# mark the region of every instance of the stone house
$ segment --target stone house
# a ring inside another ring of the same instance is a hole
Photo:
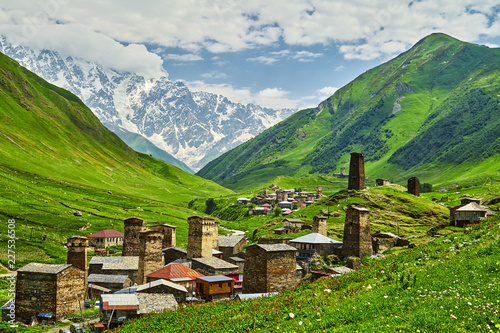
[[[288,201],[280,201],[279,203],[278,201],[278,206],[283,209],[292,209],[293,205],[293,203]]]
[[[245,293],[261,293],[272,292],[294,287],[297,281],[296,264],[296,255],[297,249],[291,246],[284,244],[255,244],[247,248],[245,259],[243,288]]]
[[[121,232],[114,229],[105,229],[107,230],[102,230],[98,232],[87,236],[89,240],[90,246],[93,246],[97,248],[105,248],[116,245],[123,245],[124,233]]]
[[[206,258],[193,258],[192,261],[191,268],[197,270],[195,269],[200,269],[211,274],[224,275],[230,274],[234,274],[238,273],[238,266],[232,264],[228,262],[218,258],[212,257],[208,257]]]
[[[455,217],[454,221],[456,227],[464,227],[468,225],[478,224],[485,219],[488,211],[486,208],[481,206],[474,202],[471,202],[467,204],[460,207],[455,210]]]
[[[249,208],[248,214],[250,215],[259,216],[263,215],[264,216],[271,215],[273,212],[273,210],[269,207],[260,206],[258,207]]]
[[[80,309],[80,304],[83,305],[86,288],[85,283],[85,271],[68,264],[55,265],[49,264],[31,263],[17,270],[16,297],[15,304],[16,320],[29,323],[33,317],[35,317],[40,313],[50,313],[56,321]]]
[[[163,279],[159,279],[142,285],[135,286],[135,293],[163,294],[172,294],[177,302],[185,302],[188,294],[188,290],[184,287],[178,284]]]
[[[232,256],[227,259],[228,262],[234,265],[238,266],[238,271],[240,271],[240,272],[244,270],[244,264],[245,260],[246,259],[235,256]]]
[[[14,298],[10,298],[1,308],[2,314],[2,321],[7,322],[13,320],[15,320],[15,300]]]
[[[242,205],[249,204],[251,201],[252,200],[245,197],[241,197],[237,199],[237,203],[238,205]]]
[[[234,279],[221,275],[214,276],[197,277],[196,282],[196,292],[202,299],[209,300],[222,299],[229,298],[233,295],[234,283]]]
[[[218,222],[213,218],[206,216],[192,216],[194,217],[189,217],[187,221],[189,226],[188,234],[187,259],[195,258],[210,257],[213,255],[213,249],[218,250]]]
[[[360,258],[371,255],[373,250],[372,241],[369,210],[361,207],[350,206],[347,211],[345,221],[342,251],[342,255],[346,257],[354,256]]]
[[[318,233],[312,233],[310,234],[296,238],[290,241],[290,245],[294,246],[298,251],[298,258],[311,258],[315,253],[326,259],[327,255],[335,254],[340,255],[341,253],[342,242],[334,240]]]
[[[100,298],[100,321],[102,322],[109,323],[110,328],[116,327],[118,325],[129,319],[138,318],[138,312],[139,302],[137,296],[134,294],[103,294]]]
[[[157,271],[147,275],[147,282],[152,282],[157,280],[162,279],[175,283],[183,287],[191,294],[195,291],[196,283],[196,278],[204,275],[184,265],[180,264],[170,264]]]
[[[112,293],[113,292],[132,286],[132,280],[128,276],[124,275],[117,275],[95,274],[90,274],[88,277],[88,282],[95,285],[110,289]]]
[[[219,245],[219,249],[222,253],[222,259],[226,260],[229,258],[242,251],[247,242],[245,233],[240,235],[220,236],[218,241]]]
[[[187,250],[177,247],[173,246],[175,247],[172,247],[166,248],[162,250],[165,265],[167,265],[179,259],[187,259]]]
[[[92,258],[89,264],[89,274],[119,275],[124,275],[130,277],[132,283],[136,283],[138,274],[139,264],[139,256],[117,256],[115,257],[92,257]]]
[[[99,299],[100,297],[100,295],[105,294],[111,293],[111,289],[107,288],[97,285],[90,283],[89,283],[87,287],[87,299]]]
[[[284,219],[283,223],[283,227],[286,228],[288,228],[290,233],[296,233],[301,231],[302,229],[302,225],[305,223],[300,219],[286,218],[288,219]]]
[[[378,179],[376,179],[376,186],[378,187],[388,185],[390,184],[390,181],[388,179],[384,179],[380,178]]]

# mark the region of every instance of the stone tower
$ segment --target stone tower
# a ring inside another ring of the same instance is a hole
[[[340,170],[340,174],[343,175],[345,175],[345,167],[342,167]]]
[[[87,237],[73,236],[67,240],[67,247],[68,251],[67,256],[67,264],[70,264],[79,269],[85,272],[85,286],[87,283],[87,248],[89,244]]]
[[[276,191],[277,197],[277,203],[279,203],[279,202],[283,201],[283,194],[282,190],[278,190]]]
[[[316,189],[316,198],[317,200],[321,199],[323,195],[322,188],[323,187],[318,186]]]
[[[282,192],[282,201],[288,201],[288,193],[286,192]]]
[[[163,233],[161,230],[147,230],[139,232],[139,263],[137,283],[140,285],[146,283],[146,275],[161,269],[163,266],[163,257],[162,253]]]
[[[306,207],[306,198],[302,197],[299,197],[297,200],[297,208],[298,210],[302,209]]]
[[[360,190],[364,188],[365,182],[364,158],[364,156],[362,153],[357,153],[353,152],[355,153],[351,153],[350,163],[349,176],[348,185],[348,189],[353,190]]]
[[[243,289],[245,293],[262,293],[279,291],[285,289],[293,288],[297,284],[296,261],[296,255],[297,249],[287,244],[256,244],[248,247],[245,255]]]
[[[160,224],[162,225],[158,225],[151,227],[151,230],[157,230],[162,232],[163,234],[163,243],[162,247],[163,249],[176,246],[176,227],[171,225],[165,224]]]
[[[265,188],[263,190],[263,196],[267,198],[268,196],[268,190],[269,189]]]
[[[212,257],[212,249],[218,249],[218,222],[211,217],[203,216],[194,216],[187,219],[189,227],[188,237],[187,258],[190,259],[195,258]]]
[[[408,192],[413,195],[416,196],[420,196],[420,186],[419,179],[416,177],[412,177],[408,179],[407,188],[408,186]]]
[[[350,206],[347,211],[345,220],[342,252],[342,256],[349,257],[353,256],[361,258],[372,254],[372,241],[369,216],[369,210],[365,208]]]
[[[312,229],[312,233],[318,233],[324,236],[327,236],[327,221],[326,217],[322,216],[314,216],[313,220]]]
[[[143,223],[144,221],[141,219],[132,217],[124,220],[124,238],[123,245],[122,256],[139,256],[139,233],[144,230]]]

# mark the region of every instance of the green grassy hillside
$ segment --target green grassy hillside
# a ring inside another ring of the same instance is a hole
[[[435,240],[429,244],[406,250],[397,255],[389,255],[384,259],[365,261],[365,265],[358,271],[339,277],[323,279],[311,284],[307,283],[273,297],[248,301],[211,303],[189,306],[170,312],[150,315],[124,324],[117,332],[242,332],[251,331],[274,332],[432,332],[486,332],[499,330],[500,293],[498,269],[500,253],[500,220],[496,219],[477,227],[460,231]]]
[[[418,175],[421,181],[431,182],[437,185],[474,178],[481,180],[488,178],[498,178],[500,174],[500,50],[462,42],[443,34],[433,34],[423,39],[406,52],[382,65],[367,71],[339,90],[315,109],[303,110],[208,164],[197,174],[233,189],[240,190],[262,185],[278,175],[299,176],[310,174],[328,174],[339,172],[341,167],[349,167],[349,154],[354,151],[361,152],[365,154],[366,170],[369,181],[381,177],[402,183],[410,176]]]
[[[47,262],[60,262],[66,255],[61,243],[73,234],[86,235],[104,228],[123,230],[121,219],[135,215],[144,218],[148,223],[159,222],[172,224],[178,226],[178,240],[181,245],[187,242],[187,227],[186,218],[197,213],[187,207],[188,202],[197,197],[211,197],[233,193],[211,181],[187,173],[162,161],[134,151],[101,124],[88,108],[73,94],[49,84],[0,53],[0,221],[0,260],[5,263],[7,258],[7,219],[16,219],[17,251],[16,267],[30,261]],[[48,234],[49,242],[41,242],[42,234]],[[74,216],[75,211],[81,211],[83,216]]]

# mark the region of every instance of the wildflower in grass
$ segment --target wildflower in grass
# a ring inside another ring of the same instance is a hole
[[[292,319],[293,319],[295,315],[293,314],[295,313],[289,313],[289,317]]]
[[[303,323],[303,321],[299,321],[299,325],[302,325]]]
[[[453,319],[457,319],[457,317],[452,314],[450,314],[450,317]]]
[[[385,296],[382,297],[387,298],[389,297],[385,295]]]

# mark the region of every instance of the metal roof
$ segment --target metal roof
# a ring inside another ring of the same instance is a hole
[[[204,275],[182,264],[170,264],[155,272],[148,274],[147,277],[166,279],[171,280],[177,278],[190,278]]]
[[[475,202],[471,202],[457,209],[456,211],[482,211],[486,212],[487,210],[486,208],[482,207],[476,203]]]
[[[223,275],[217,275],[215,276],[211,276],[197,277],[197,279],[208,282],[221,282],[234,281],[234,279]]]
[[[244,294],[240,294],[236,296],[238,299],[243,300],[247,300],[260,298],[272,296],[279,294],[276,292],[272,292],[270,293],[258,293]]]
[[[43,273],[46,274],[57,274],[61,272],[71,266],[71,264],[61,264],[57,265],[53,264],[31,263],[30,263],[25,266],[21,268],[18,269],[17,272]]]
[[[162,250],[162,252],[171,251],[175,251],[179,252],[184,253],[187,255],[187,250],[185,249],[180,248],[175,246],[167,248],[166,248]]]
[[[317,233],[310,233],[310,234],[290,240],[290,243],[298,243],[319,244],[342,244],[342,242],[340,241],[334,240],[321,234]]]
[[[124,283],[130,278],[126,275],[117,275],[97,274],[90,274],[88,277],[88,282],[91,283]]]
[[[103,310],[135,310],[139,304],[136,294],[101,294],[102,303],[103,307],[102,305]]]

